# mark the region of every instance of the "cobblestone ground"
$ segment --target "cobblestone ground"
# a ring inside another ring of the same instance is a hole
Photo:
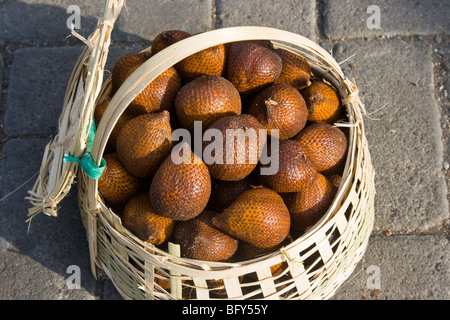
[[[448,71],[450,67],[450,1],[434,0],[394,0],[375,3],[371,0],[304,0],[263,1],[251,0],[181,0],[177,1],[129,0],[115,26],[108,69],[121,54],[143,48],[160,32],[169,29],[183,29],[192,33],[239,25],[262,25],[288,30],[312,39],[331,52],[349,78],[355,78],[368,113],[365,122],[370,149],[376,173],[375,225],[366,255],[350,278],[338,291],[333,299],[449,299],[449,212],[448,208],[450,79]],[[109,280],[95,278],[91,275],[85,231],[78,210],[75,190],[62,202],[58,219],[38,215],[29,228],[25,221],[28,204],[24,198],[39,168],[44,145],[55,135],[66,85],[74,64],[84,47],[78,40],[70,37],[66,23],[73,12],[67,9],[72,5],[78,6],[81,16],[79,33],[87,37],[92,31],[102,10],[102,1],[72,0],[0,0],[0,228],[0,299],[121,299]],[[68,266],[79,266],[82,277],[80,290],[71,290],[67,288]],[[378,270],[379,287],[373,290],[373,270]]]

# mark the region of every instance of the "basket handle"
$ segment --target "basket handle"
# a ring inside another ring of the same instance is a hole
[[[28,221],[41,212],[50,216],[57,216],[57,207],[59,203],[68,193],[78,168],[77,161],[72,162],[64,161],[64,157],[68,155],[80,159],[86,151],[88,135],[91,128],[95,103],[103,81],[103,73],[110,44],[112,29],[126,0],[105,0],[103,16],[99,19],[96,28],[89,37],[85,39],[72,30],[72,34],[83,41],[86,45],[76,64],[70,77],[63,104],[62,113],[59,119],[58,128],[58,133],[47,145],[44,151],[39,175],[27,198],[32,206],[28,211]]]

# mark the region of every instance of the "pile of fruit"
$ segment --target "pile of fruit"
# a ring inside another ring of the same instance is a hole
[[[274,48],[270,41],[241,41],[208,48],[184,59],[155,78],[132,102],[121,116],[111,134],[103,157],[106,162],[106,168],[98,183],[98,189],[105,202],[121,217],[124,226],[142,240],[163,248],[170,241],[180,245],[182,257],[211,261],[244,261],[275,250],[295,239],[318,221],[328,209],[339,186],[347,149],[347,137],[345,132],[332,124],[346,117],[337,91],[327,82],[313,74],[307,60],[287,50]],[[111,74],[112,96],[128,76],[148,59],[165,48],[192,35],[182,31],[172,30],[163,32],[154,39],[150,50],[125,54],[115,64]],[[258,143],[253,144],[248,140],[231,140],[235,148],[226,149],[230,129],[245,133],[252,129],[257,133]],[[193,134],[204,135],[200,146],[194,146],[186,141],[177,143],[174,134],[178,128]],[[221,140],[205,139],[207,129],[212,129],[223,138],[223,152],[211,151]],[[111,98],[106,96],[96,107],[94,117],[98,124]],[[261,174],[273,164],[261,161],[264,149],[276,163],[277,170],[269,174]],[[205,161],[202,156],[209,150],[217,161]],[[186,161],[174,162],[174,151]],[[195,125],[201,122],[201,132]]]

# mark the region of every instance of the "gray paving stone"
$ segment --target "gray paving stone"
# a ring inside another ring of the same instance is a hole
[[[323,30],[326,37],[335,39],[344,38],[348,39],[357,37],[409,35],[414,34],[423,35],[436,34],[450,31],[450,21],[448,18],[448,13],[450,9],[450,2],[438,0],[421,0],[417,1],[401,0],[395,0],[385,1],[378,3],[371,0],[359,0],[355,1],[345,0],[325,0],[323,11]],[[376,13],[369,8],[372,5],[377,5],[379,9],[380,19],[379,29],[367,27],[374,25],[373,14]]]
[[[444,156],[443,169],[444,167],[448,188],[450,185],[450,97],[450,76],[449,72],[450,68],[450,37],[445,38],[441,38],[435,50],[436,54],[439,58],[439,62],[436,63],[435,68],[438,74],[438,80],[436,84],[437,96],[438,101],[441,107],[441,125],[443,133],[444,149]],[[450,202],[450,195],[448,195],[448,198]]]
[[[212,7],[211,0],[190,0],[178,1],[172,0],[168,1],[150,0],[134,0],[127,2],[120,15],[116,23],[112,36],[114,40],[128,41],[145,40],[153,40],[156,35],[166,30],[176,29],[183,30],[192,33],[197,33],[211,30],[212,26]]]
[[[78,208],[76,186],[62,203],[58,219],[40,215],[33,219],[29,233],[27,234],[26,216],[29,203],[24,199],[36,178],[32,179],[5,200],[0,201],[0,257],[0,273],[3,280],[0,285],[0,299],[97,299],[96,281],[91,274],[86,236]],[[11,83],[8,92],[8,103],[5,121],[8,134],[21,136],[34,135],[53,135],[61,110],[60,104],[64,95],[68,78],[75,62],[81,52],[81,48],[65,48],[17,49],[11,70]],[[0,199],[6,196],[39,171],[42,154],[48,139],[11,139],[5,145],[3,151],[6,157],[0,161]],[[106,76],[118,58],[125,53],[142,50],[145,45],[132,45],[128,46],[114,45],[110,50],[106,67]],[[79,266],[81,271],[81,289],[68,289],[66,283],[71,274],[66,271],[70,265]],[[107,297],[120,297],[115,291],[108,291]],[[25,90],[33,93],[28,96],[22,95]]]
[[[28,48],[16,50],[10,72],[11,78],[7,98],[7,103],[4,123],[6,135],[14,137],[35,135],[41,137],[55,135],[57,131],[58,120],[61,113],[64,97],[70,75],[77,60],[82,51],[82,47],[53,47],[51,48]],[[128,52],[142,50],[145,46],[118,46],[110,47],[110,52],[105,70],[107,76],[112,69],[113,65],[121,55]]]
[[[109,49],[108,55],[105,67],[105,76],[104,74],[105,79],[104,80],[110,75],[114,65],[121,56],[127,53],[136,52],[140,51],[148,47],[148,46],[152,43],[148,42],[143,44],[139,43],[123,45],[119,44],[112,44]]]
[[[10,71],[10,83],[7,95],[7,103],[4,121],[6,135],[11,136],[36,135],[47,136],[56,134],[59,116],[61,113],[63,100],[70,75],[77,60],[82,51],[82,47],[57,47],[55,48],[29,48],[19,49],[15,51]]]
[[[335,300],[355,300],[368,299],[391,300],[448,300],[450,296],[449,284],[450,260],[450,248],[448,240],[442,236],[405,236],[376,236],[371,238],[365,255],[348,280],[338,290],[333,298]]]
[[[360,96],[370,116],[365,117],[366,132],[373,163],[376,171],[375,230],[389,230],[399,232],[424,231],[440,228],[448,216],[447,190],[442,170],[442,146],[439,112],[434,96],[433,69],[431,58],[432,49],[429,45],[418,43],[413,44],[398,40],[341,42],[334,51],[337,61],[342,61],[354,54],[354,58],[342,65],[348,78],[354,78],[360,90]]]
[[[33,179],[18,188],[39,170],[42,152],[47,140],[43,139],[12,139],[5,144],[4,149],[6,157],[0,161],[0,200],[0,241],[0,299],[36,299],[40,300],[67,299],[96,299],[96,281],[90,271],[88,246],[85,232],[78,209],[76,186],[62,203],[58,218],[48,217],[42,214],[35,217],[29,226],[25,221],[27,217],[27,210],[30,206],[29,202],[24,199],[36,179]],[[68,267],[75,266],[79,267],[80,283],[80,289],[69,289],[68,283],[72,284],[70,276],[74,274]]]
[[[66,37],[70,35],[70,30],[67,26],[67,21],[73,21],[72,16],[74,12],[68,8],[73,5],[78,7],[80,12],[80,27],[75,30],[87,39],[97,24],[98,18],[103,14],[103,1],[69,0],[58,0],[54,1],[42,0],[32,0],[16,1],[12,0],[7,2],[0,7],[0,45],[6,41],[27,44],[35,43],[39,44],[46,43],[66,43]],[[114,28],[112,38],[118,41],[132,41],[151,40],[159,33],[168,29],[180,29],[195,33],[210,30],[212,25],[212,9],[211,0],[168,1],[170,2],[139,0],[134,0],[126,3]],[[26,23],[22,22],[26,19]]]
[[[3,72],[4,64],[2,55],[0,53],[0,98],[3,93]]]
[[[315,1],[310,0],[306,1],[281,1],[277,0],[265,1],[249,0],[251,1],[229,0],[220,0],[216,2],[216,12],[220,27],[244,26],[246,25],[250,26],[254,25],[278,28],[296,33],[314,40],[315,39],[316,17],[316,8]]]
[[[0,85],[2,84],[3,80],[3,69],[4,65],[3,60],[3,58],[0,54]]]
[[[79,7],[80,11],[80,29],[76,29],[79,33],[86,37],[92,32],[97,23],[97,17],[102,15],[103,1],[61,0],[54,0],[50,1],[42,0],[10,0],[2,3],[0,7],[0,44],[6,41],[17,43],[27,43],[65,42],[68,35],[70,35],[70,31],[67,26],[67,20],[72,21],[71,17],[74,12],[68,10],[69,6],[74,5]]]
[[[41,162],[43,152],[48,140],[46,139],[13,139],[6,142],[3,150],[5,154],[4,158],[0,160],[0,199],[6,197],[23,183],[28,180],[34,175],[37,175]],[[27,188],[29,188],[33,185],[34,179],[26,184],[27,185],[17,191],[24,192],[21,195],[25,196]],[[2,204],[7,203],[8,198],[0,202]],[[11,195],[13,196],[17,196],[18,192]]]
[[[449,74],[450,70],[450,40],[443,45],[443,48],[444,66],[442,67],[444,74],[445,79],[443,91],[444,89],[444,97],[447,98],[446,103],[450,103],[448,99],[450,95],[450,78]]]

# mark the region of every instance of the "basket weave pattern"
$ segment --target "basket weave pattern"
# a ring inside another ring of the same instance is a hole
[[[212,262],[181,258],[175,247],[170,244],[167,252],[141,240],[124,228],[118,216],[106,206],[98,192],[98,183],[81,170],[77,172],[77,180],[80,209],[88,238],[92,270],[95,276],[98,267],[107,274],[123,297],[127,299],[181,299],[185,298],[208,299],[326,299],[331,297],[353,271],[364,254],[373,225],[374,211],[374,173],[366,140],[362,116],[364,108],[358,97],[358,90],[354,82],[346,78],[336,61],[322,48],[308,39],[292,33],[276,29],[261,27],[238,27],[215,30],[199,34],[178,42],[150,58],[130,76],[114,95],[99,124],[92,148],[92,159],[99,165],[109,136],[119,117],[136,95],[163,71],[189,55],[215,45],[237,41],[257,39],[271,40],[274,46],[289,50],[307,59],[311,66],[313,74],[324,78],[338,88],[349,122],[334,125],[349,128],[349,147],[341,184],[332,204],[322,219],[304,234],[278,251],[251,260],[236,263]],[[45,152],[41,176],[32,192],[34,206],[30,211],[30,215],[42,210],[47,214],[55,213],[44,209],[55,205],[48,190],[44,174],[57,181],[65,180],[58,192],[70,188],[70,179],[62,179],[67,176],[74,177],[76,169],[73,164],[66,164],[62,171],[60,164],[55,178],[50,169],[57,156]],[[70,112],[88,116],[78,117],[76,133],[85,132],[92,120],[93,109],[98,101],[111,90],[111,80],[98,77],[88,93],[80,86],[69,86],[67,95],[74,96],[81,95],[83,103],[78,106],[69,105]],[[107,54],[110,31],[124,2],[111,0],[106,2],[104,19],[100,20],[98,32],[106,37],[90,45],[79,61],[101,52]],[[70,83],[82,83],[90,73],[77,72]],[[272,275],[271,267],[281,263],[286,265],[282,274]],[[104,60],[98,59],[88,66],[98,71],[103,71]],[[79,143],[78,150],[71,151],[82,155],[83,143]],[[85,143],[85,135],[75,138]],[[54,147],[60,153],[68,152]]]

